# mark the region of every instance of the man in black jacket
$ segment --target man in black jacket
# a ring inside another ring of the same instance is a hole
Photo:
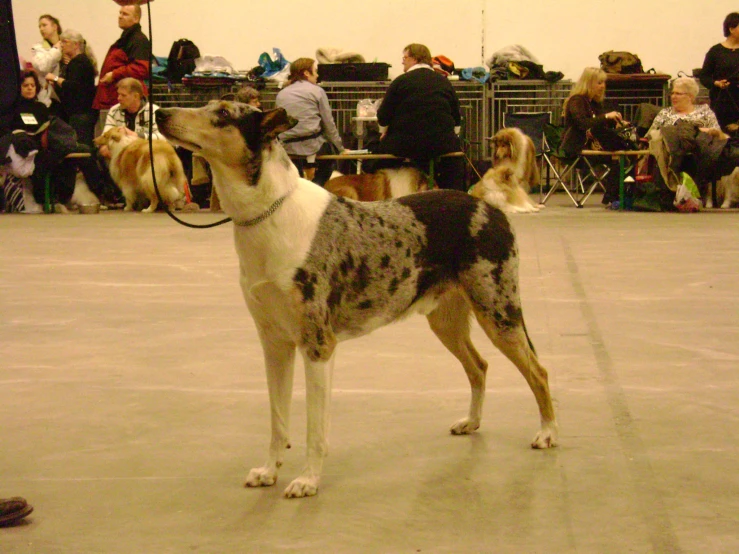
[[[422,44],[410,44],[403,51],[404,74],[396,78],[389,87],[377,115],[382,134],[378,151],[408,158],[414,161],[422,171],[428,172],[430,160],[447,153],[460,151],[460,142],[457,134],[461,123],[459,101],[452,86],[446,77],[433,70],[430,50]],[[458,158],[441,158],[436,165],[435,181],[439,187],[466,190],[462,172],[462,160]]]

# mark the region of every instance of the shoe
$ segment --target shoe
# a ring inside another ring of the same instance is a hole
[[[28,504],[26,500],[20,497],[14,497],[9,499],[0,499],[0,526],[5,526],[10,525],[26,517],[33,511],[33,507]]]

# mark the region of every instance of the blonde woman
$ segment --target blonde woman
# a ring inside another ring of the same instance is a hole
[[[63,56],[66,62],[58,76],[52,73],[45,74],[45,79],[50,82],[61,102],[63,118],[76,130],[79,142],[92,146],[95,125],[97,120],[97,111],[92,109],[92,104],[96,93],[95,78],[97,74],[97,61],[92,51],[81,34],[76,31],[68,29],[62,33],[60,42]]]
[[[562,141],[561,148],[567,156],[576,157],[586,145],[588,131],[596,131],[608,127],[613,127],[623,122],[622,115],[617,111],[606,111],[603,104],[606,88],[606,74],[601,68],[589,67],[585,69],[566,100],[563,107],[565,130]],[[607,205],[618,199],[617,168],[612,168],[604,182],[606,189],[602,202]]]
[[[59,101],[51,88],[46,86],[47,82],[44,76],[50,73],[58,76],[62,57],[60,36],[62,32],[61,24],[58,19],[48,14],[40,16],[38,23],[42,41],[32,46],[33,57],[31,61],[33,67],[39,76],[41,86],[38,92],[38,99],[48,107],[51,106],[52,101]]]

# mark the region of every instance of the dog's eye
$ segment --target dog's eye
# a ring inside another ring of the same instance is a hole
[[[223,108],[222,108],[218,111],[218,115],[223,118],[228,118],[230,115],[229,111],[227,109]]]

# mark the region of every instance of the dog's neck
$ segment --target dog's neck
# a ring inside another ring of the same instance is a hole
[[[255,159],[246,168],[216,160],[211,161],[211,168],[213,176],[213,182],[224,210],[237,225],[249,227],[266,219],[277,210],[286,197],[298,186],[299,176],[295,167],[291,162],[279,143],[274,142],[265,146]],[[258,169],[253,166],[259,164]]]

